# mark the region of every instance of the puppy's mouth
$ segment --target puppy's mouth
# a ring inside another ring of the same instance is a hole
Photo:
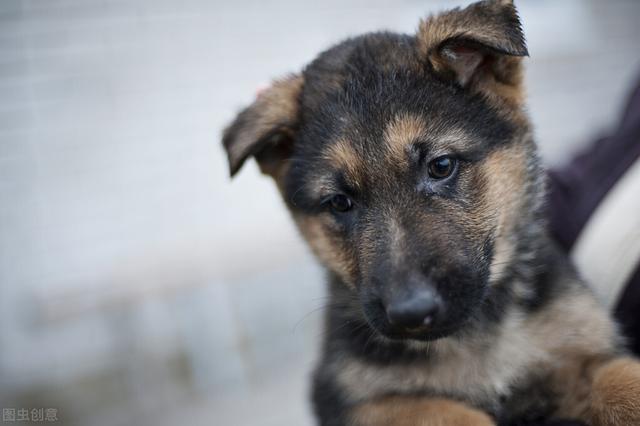
[[[453,335],[456,331],[460,329],[460,326],[446,326],[448,327],[428,328],[421,328],[397,330],[387,330],[375,328],[376,331],[385,337],[392,340],[406,340],[429,341],[433,341]]]

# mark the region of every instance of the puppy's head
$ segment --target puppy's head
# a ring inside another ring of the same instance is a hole
[[[300,74],[277,81],[240,114],[225,131],[223,140],[233,176],[248,157],[255,157],[262,171],[274,178],[298,226],[317,256],[358,298],[361,313],[368,323],[386,337],[433,339],[455,332],[492,297],[491,289],[516,249],[515,227],[528,213],[524,195],[531,190],[528,162],[534,149],[527,134],[528,124],[522,109],[521,60],[527,53],[517,13],[511,1],[492,0],[426,18],[414,36],[378,33],[350,39],[323,53]]]

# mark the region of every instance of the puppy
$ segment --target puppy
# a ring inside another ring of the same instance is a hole
[[[626,356],[612,319],[580,279],[565,254],[559,251],[546,233],[543,209],[544,178],[524,104],[522,61],[528,54],[517,10],[509,0],[488,0],[426,18],[415,34],[373,33],[346,40],[322,53],[301,72],[277,81],[236,117],[224,132],[223,141],[233,176],[250,156],[256,159],[262,171],[274,179],[300,231],[328,272],[330,299],[323,352],[314,376],[313,403],[321,425],[491,425],[569,417],[594,425],[640,425],[640,363]]]

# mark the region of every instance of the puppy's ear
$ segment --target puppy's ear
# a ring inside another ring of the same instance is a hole
[[[293,75],[274,82],[271,87],[261,92],[250,106],[241,111],[232,123],[223,132],[223,145],[227,153],[231,176],[235,175],[248,157],[255,156],[262,172],[277,177],[284,161],[291,152],[293,141],[298,124],[299,104],[299,97],[303,83],[303,78],[298,75]]]
[[[528,55],[527,49],[520,21],[516,9],[511,0],[487,0],[471,4],[463,10],[459,8],[433,16],[421,21],[417,36],[420,52],[436,73],[447,79],[453,79],[461,86],[518,105],[522,103],[522,81],[521,58]]]

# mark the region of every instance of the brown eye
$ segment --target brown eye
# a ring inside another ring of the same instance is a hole
[[[348,211],[354,206],[350,198],[342,194],[337,194],[332,196],[330,200],[330,204],[332,209],[337,212],[343,213]]]
[[[453,173],[456,164],[455,159],[448,156],[441,156],[429,162],[428,167],[428,172],[430,177],[436,179],[443,179],[449,176]]]

